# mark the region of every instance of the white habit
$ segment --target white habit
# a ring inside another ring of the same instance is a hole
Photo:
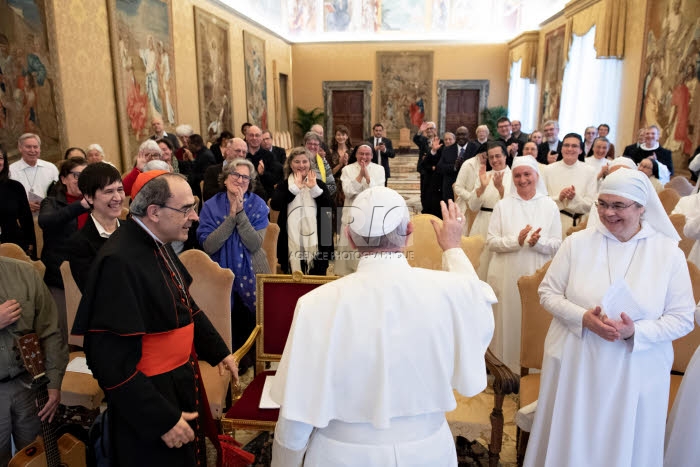
[[[597,182],[597,189],[599,188],[601,183],[602,183],[603,177],[598,178],[598,176],[603,168],[609,166],[610,160],[605,157],[599,159],[594,156],[590,156],[585,158],[585,163],[593,168]]]
[[[343,168],[341,175],[342,186],[345,196],[344,206],[342,209],[340,236],[337,247],[336,257],[334,263],[334,272],[336,275],[343,276],[353,272],[357,269],[358,260],[356,256],[357,251],[350,247],[348,240],[345,234],[345,228],[352,220],[352,204],[357,195],[369,188],[377,186],[384,186],[385,182],[385,169],[380,165],[370,162],[367,167],[370,179],[369,185],[364,177],[360,182],[356,181],[361,169],[359,163],[356,162]]]
[[[547,195],[544,189],[529,200],[522,200],[513,185],[509,195],[496,204],[490,220],[487,242],[487,247],[492,253],[487,276],[487,281],[492,287],[498,299],[498,303],[493,305],[495,324],[494,336],[490,346],[495,355],[516,374],[520,374],[521,308],[521,303],[516,281],[522,276],[532,274],[553,257],[562,242],[560,216],[556,205]],[[529,224],[532,228],[522,247],[518,241],[520,231]],[[532,232],[541,227],[540,238],[532,248],[527,242]]]
[[[484,354],[493,334],[492,304],[496,299],[489,285],[479,281],[471,264],[461,249],[455,248],[443,253],[443,264],[449,272],[411,268],[402,253],[386,253],[362,257],[356,272],[318,288],[299,299],[290,332],[270,396],[282,406],[276,430],[272,466],[308,466],[315,467],[336,465],[366,467],[409,466],[457,466],[455,446],[443,414],[457,407],[452,388],[467,396],[481,392],[486,386]]]
[[[674,239],[657,231],[646,220],[641,229],[630,241],[620,242],[602,225],[575,233],[565,240],[555,257],[539,289],[542,306],[554,315],[546,339],[538,404],[525,458],[525,467],[557,466],[656,467],[662,465],[664,435],[673,351],[671,341],[686,334],[692,329],[695,304],[685,258]],[[600,305],[605,292],[612,283],[624,278],[637,304],[640,317],[635,320],[635,333],[630,339],[609,342],[581,326],[585,311]]]
[[[496,172],[492,170],[486,173],[490,175],[490,180],[488,185],[480,197],[476,194],[481,185],[480,179],[477,174],[474,189],[468,193],[467,200],[469,209],[479,212],[475,218],[470,231],[470,236],[474,236],[481,235],[486,241],[492,211],[496,205],[501,199],[498,189],[493,185],[493,177]],[[480,264],[477,271],[480,279],[485,280],[487,275],[491,253],[488,248],[484,248],[480,257]],[[502,182],[504,189],[504,198],[508,196],[512,185],[511,172],[510,168],[506,167],[503,171],[504,173]]]
[[[480,160],[478,156],[474,156],[463,163],[457,176],[453,189],[455,201],[460,211],[464,214],[466,221],[464,224],[463,235],[469,235],[470,214],[468,208],[468,201],[469,193],[473,191],[477,180],[480,166]]]
[[[596,178],[597,173],[594,168],[583,162],[577,161],[569,166],[562,160],[548,165],[545,178],[549,195],[556,203],[560,211],[564,211],[570,214],[578,214],[582,216],[588,213],[596,197],[598,190]],[[562,189],[574,186],[576,194],[572,200],[560,201],[559,197]],[[568,229],[573,226],[573,218],[569,215],[561,214],[562,233],[564,237]]]
[[[698,423],[700,419],[700,403],[698,395],[700,391],[700,347],[695,352],[685,372],[666,425],[666,433],[664,463],[664,467],[678,467],[696,465],[700,459],[700,427]],[[700,325],[700,308],[696,308],[695,316],[696,322]]]
[[[700,193],[686,198],[692,198],[688,201],[688,205],[693,207],[686,214],[686,222],[684,228],[684,234],[686,237],[696,240],[689,254],[687,259],[700,268]]]

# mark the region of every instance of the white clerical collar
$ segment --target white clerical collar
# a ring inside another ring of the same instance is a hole
[[[111,233],[106,231],[99,221],[95,218],[93,214],[91,213],[91,217],[94,223],[100,237],[105,238],[109,238],[111,235]],[[118,229],[120,225],[119,220],[119,219],[116,220]]]
[[[554,142],[548,142],[549,146],[549,147],[552,151],[556,151],[558,149],[558,145],[559,141],[558,140]]]
[[[377,265],[389,264],[393,265],[404,264],[410,267],[406,258],[402,252],[376,252],[372,253],[363,253],[358,264],[358,271],[365,268]]]
[[[647,151],[652,151],[658,149],[660,146],[658,142],[651,146],[647,146],[645,142],[641,145],[640,146],[641,149]]]
[[[165,244],[138,218],[132,215],[132,219],[146,231],[159,245]]]

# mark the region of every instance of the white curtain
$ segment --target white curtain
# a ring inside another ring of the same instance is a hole
[[[530,133],[536,129],[535,119],[536,111],[536,85],[526,78],[521,78],[521,74],[522,58],[516,62],[512,63],[510,71],[509,100],[508,98],[508,115],[511,120],[515,119],[521,121],[521,131],[525,133]]]
[[[610,133],[607,138],[617,145],[615,139],[619,107],[622,70],[622,60],[616,59],[597,59],[594,44],[595,26],[583,36],[574,35],[569,52],[569,60],[564,72],[559,120],[560,126],[560,138],[571,132],[579,133],[582,137],[587,126],[597,126],[602,123],[610,125]]]

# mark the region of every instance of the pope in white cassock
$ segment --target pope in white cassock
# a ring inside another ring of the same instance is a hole
[[[467,194],[467,201],[469,209],[473,211],[478,211],[470,230],[470,236],[480,235],[486,240],[491,215],[496,204],[508,194],[511,186],[511,171],[506,162],[506,151],[505,146],[499,143],[489,143],[487,153],[488,161],[493,169],[487,172],[485,163],[481,164],[478,176],[473,190]],[[488,248],[484,248],[480,257],[480,262],[478,270],[479,279],[486,280],[490,259],[492,253]]]
[[[589,212],[594,201],[598,187],[596,179],[597,171],[589,165],[577,159],[581,151],[581,136],[575,133],[569,133],[564,138],[562,144],[562,159],[547,166],[546,177],[547,190],[551,198],[556,202],[561,214],[562,231],[564,235],[570,227],[578,224],[583,216]]]
[[[700,391],[700,348],[698,348],[689,363],[676,396],[673,407],[669,415],[666,428],[664,467],[673,467],[690,466],[697,464],[700,459],[700,423],[700,404],[698,398]],[[695,310],[695,320],[700,325],[700,306]]]
[[[271,398],[281,405],[280,416],[275,431],[272,466],[342,466],[375,467],[408,466],[457,467],[456,447],[444,414],[457,407],[452,388],[469,397],[480,392],[487,386],[484,355],[493,333],[492,304],[496,299],[489,286],[478,279],[472,266],[459,245],[464,219],[454,203],[442,204],[443,226],[434,224],[438,242],[443,250],[443,272],[410,267],[401,252],[413,228],[404,199],[396,192],[382,186],[363,191],[354,200],[354,220],[345,231],[362,255],[356,272],[320,287],[299,299],[289,335],[271,392]]]
[[[487,247],[492,253],[486,281],[492,286],[499,302],[494,305],[495,331],[490,347],[494,354],[516,374],[520,374],[521,310],[521,303],[517,285],[518,279],[522,276],[532,274],[553,257],[562,242],[561,225],[558,207],[547,195],[544,181],[540,178],[537,161],[531,156],[514,157],[512,168],[512,185],[509,195],[496,204],[490,220],[487,241]]]
[[[647,176],[636,170],[621,169],[607,176],[600,187],[596,213],[592,213],[587,229],[568,236],[557,253],[539,289],[542,306],[554,315],[545,343],[539,398],[524,464],[532,467],[555,466],[657,467],[663,464],[664,439],[673,352],[672,341],[692,330],[695,305],[685,256],[678,246],[679,238]]]

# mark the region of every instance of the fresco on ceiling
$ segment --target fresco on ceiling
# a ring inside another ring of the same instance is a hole
[[[380,29],[380,21],[377,7],[378,1],[374,0],[324,0],[324,31],[329,32],[348,32],[357,31],[374,32]]]

